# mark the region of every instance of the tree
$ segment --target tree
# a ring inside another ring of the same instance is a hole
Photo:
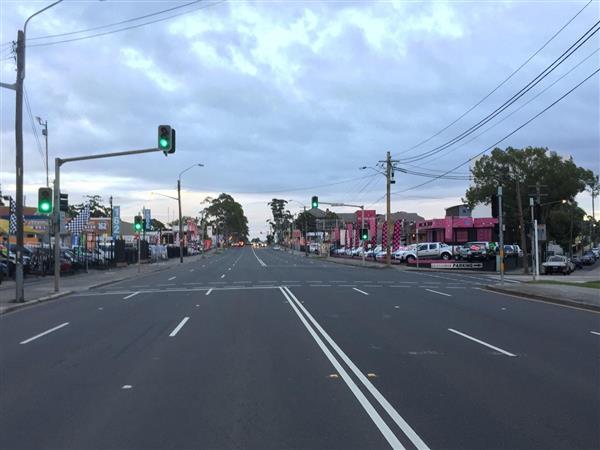
[[[482,156],[472,167],[473,185],[466,191],[465,200],[471,207],[481,203],[488,205],[498,186],[503,186],[503,207],[506,227],[505,242],[513,242],[520,238],[523,251],[528,252],[525,240],[525,221],[530,221],[528,196],[535,196],[536,183],[542,186],[542,191],[545,195],[540,208],[539,223],[548,223],[550,212],[559,205],[561,200],[571,199],[584,190],[594,177],[591,171],[577,166],[571,158],[567,159],[545,148],[528,147],[523,149],[509,147],[505,150],[496,147],[489,155]]]
[[[88,203],[90,207],[90,217],[94,217],[96,218],[100,217],[109,218],[111,213],[110,206],[102,204],[102,197],[99,195],[87,195],[85,196],[88,200],[76,205],[69,205],[68,210],[66,214],[69,217],[76,217],[84,208]]]
[[[162,230],[166,229],[166,228],[165,224],[160,221],[156,219],[152,218],[151,221],[151,226],[153,230]]]
[[[187,216],[183,215],[182,218],[182,222],[183,224],[187,224],[189,220],[190,220],[196,223],[197,222],[196,219],[190,216]],[[176,219],[171,222],[168,223],[169,226],[174,227],[179,225],[179,221],[180,220]]]
[[[304,211],[298,215],[294,223],[295,228],[302,230],[304,230],[305,224],[306,222],[306,232],[316,232],[316,219],[314,215],[307,211]]]
[[[277,237],[280,243],[283,239],[283,232],[289,230],[291,223],[292,217],[293,217],[289,210],[285,210],[285,207],[288,202],[282,199],[274,199],[266,204],[271,207],[273,219],[273,226]]]
[[[569,250],[569,254],[572,252],[571,245],[574,241],[576,236],[580,235],[584,231],[583,226],[583,220],[585,216],[585,211],[575,205],[565,204],[561,203],[549,212],[547,226],[547,231],[560,246]]]
[[[225,237],[226,242],[232,241],[248,241],[248,222],[241,205],[234,200],[233,197],[225,193],[221,193],[217,199],[208,199],[209,205],[206,209],[207,218],[207,223],[217,227]]]

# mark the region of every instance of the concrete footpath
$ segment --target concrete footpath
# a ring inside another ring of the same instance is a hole
[[[138,268],[137,264],[119,268],[114,268],[105,270],[91,269],[88,273],[82,272],[72,275],[62,275],[60,281],[60,292],[54,292],[54,276],[36,277],[30,277],[26,278],[24,289],[25,295],[25,303],[15,303],[16,288],[14,280],[4,280],[0,285],[0,314],[2,314],[38,303],[62,297],[74,293],[81,292],[133,278],[137,276],[165,270],[179,264],[179,258],[173,258],[166,261],[148,264],[143,264]],[[199,254],[184,258],[184,264],[194,262],[203,257]],[[217,253],[210,251],[204,255],[209,257]]]
[[[485,287],[491,291],[555,303],[587,309],[600,312],[600,289],[581,287],[574,285],[551,284],[537,283],[521,283],[514,285],[506,285],[492,284]]]

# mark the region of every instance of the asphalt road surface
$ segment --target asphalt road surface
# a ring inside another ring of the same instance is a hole
[[[88,292],[11,313],[0,318],[0,449],[381,449],[389,448],[474,449],[600,449],[600,314],[483,291],[482,286],[491,281],[484,275],[437,274],[344,266],[275,250],[242,248]]]

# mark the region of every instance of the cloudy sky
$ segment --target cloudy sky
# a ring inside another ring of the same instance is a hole
[[[415,156],[442,144],[470,128],[522,88],[568,48],[600,18],[599,1],[592,1],[567,27],[513,77],[466,116],[419,147],[407,150],[437,133],[482,99],[544,44],[589,1],[463,1],[459,2],[263,1],[64,1],[29,22],[25,85],[32,115],[48,119],[51,166],[54,158],[156,146],[156,126],[164,122],[177,128],[177,153],[166,158],[161,153],[64,165],[61,185],[75,203],[87,194],[112,195],[127,221],[145,204],[160,221],[173,217],[177,203],[152,192],[174,195],[178,174],[195,162],[206,166],[188,171],[182,177],[184,214],[196,215],[203,198],[227,191],[242,204],[250,221],[251,237],[264,230],[269,211],[266,202],[275,197],[309,202],[312,194],[324,201],[363,203],[384,212],[385,181],[381,175],[358,167],[375,165],[389,151],[399,159]],[[599,40],[596,34],[536,87],[498,117],[466,139],[430,158],[412,162],[411,170],[439,173],[465,162],[525,122],[597,69]],[[577,164],[599,172],[599,81],[597,74],[552,109],[499,145],[503,147],[544,146],[575,159]],[[397,173],[392,207],[430,217],[442,217],[444,208],[459,202],[469,181],[439,180],[410,191],[428,178]],[[27,17],[51,2],[0,1],[0,73],[3,83],[14,83],[15,67],[10,44]],[[0,88],[0,181],[3,193],[14,193],[14,92]],[[41,127],[35,124],[41,146],[36,141],[28,111],[24,108],[25,190],[28,205],[35,203],[37,188],[46,182]],[[591,200],[587,194],[578,199],[591,214]],[[467,174],[468,163],[456,172]],[[294,212],[301,208],[296,202],[289,207]]]

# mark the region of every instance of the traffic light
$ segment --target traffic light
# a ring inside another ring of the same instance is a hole
[[[158,125],[158,148],[162,150],[165,156],[170,153],[175,153],[175,130],[169,125]]]
[[[43,187],[38,189],[38,210],[42,213],[51,213],[53,208],[52,207],[52,189],[47,187]]]
[[[369,239],[369,232],[368,228],[362,228],[360,234],[361,240],[366,241]]]
[[[142,221],[142,217],[138,215],[134,217],[134,229],[137,233],[138,232],[142,231],[143,226]]]
[[[68,194],[66,194],[60,193],[60,201],[59,210],[63,212],[67,212],[68,210]]]
[[[311,207],[314,208],[318,208],[319,204],[318,200],[318,196],[313,196],[311,202]]]

